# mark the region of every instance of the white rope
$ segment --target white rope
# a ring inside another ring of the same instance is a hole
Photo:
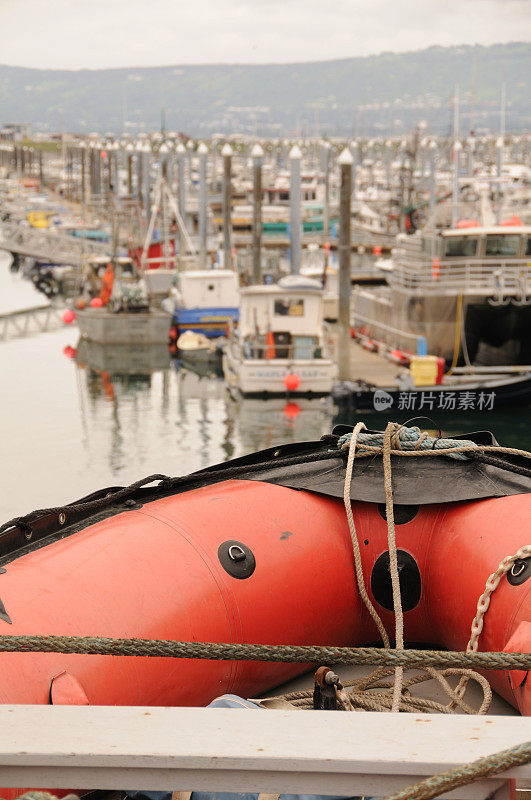
[[[388,545],[394,610],[395,614],[395,648],[404,650],[403,620],[403,613],[399,578],[394,516],[391,458],[392,439],[401,427],[395,423],[389,422],[384,433],[383,446],[383,460],[387,526],[388,536]],[[395,667],[395,679],[393,695],[392,712],[399,712],[402,692],[403,674],[403,667]],[[419,443],[423,442],[421,437]]]
[[[358,422],[354,428],[350,439],[344,486],[344,492],[343,497],[350,533],[353,548],[357,583],[360,594],[365,605],[377,627],[385,647],[389,648],[390,644],[388,636],[382,621],[370,599],[366,589],[363,573],[359,543],[353,516],[350,494],[353,466],[356,449],[356,443],[360,431],[366,427],[363,422]]]
[[[433,450],[420,450],[428,435],[421,432],[411,451],[401,450],[401,434],[404,430],[400,424],[389,422],[384,433],[382,446],[358,445],[358,438],[365,425],[359,421],[355,426],[348,440],[344,441],[341,446],[348,449],[343,498],[353,547],[357,582],[361,597],[380,633],[385,647],[390,647],[389,639],[383,623],[367,593],[363,573],[359,543],[355,526],[350,495],[354,460],[357,446],[363,451],[359,454],[382,453],[384,473],[388,543],[395,621],[395,641],[397,649],[404,649],[404,625],[399,578],[393,500],[391,455],[416,455],[433,454]],[[491,596],[497,587],[503,575],[507,573],[515,561],[531,556],[531,544],[521,547],[513,556],[504,557],[497,569],[487,580],[485,590],[478,601],[476,615],[472,623],[470,639],[466,648],[467,652],[477,652],[478,640],[483,628],[484,617],[489,607]],[[462,700],[470,677],[483,684],[484,680],[479,674],[469,670],[446,670],[442,673],[431,667],[425,667],[428,674],[439,683],[450,698],[450,703],[444,708],[448,712],[452,711],[456,706],[467,713],[474,713],[473,709]],[[391,710],[397,713],[404,703],[403,692],[403,667],[396,667]],[[467,443],[459,444],[455,446],[438,450],[437,454],[463,452],[479,449]],[[492,696],[491,689],[485,690],[483,701],[477,713],[484,714],[488,709]],[[361,683],[360,688],[381,678],[382,672],[381,667]],[[461,678],[454,691],[444,676],[460,674]],[[483,450],[495,449],[513,454],[530,456],[527,452],[508,448],[496,448],[484,447]],[[362,434],[370,439],[371,435]]]

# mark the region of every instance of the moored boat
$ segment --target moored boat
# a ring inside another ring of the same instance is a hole
[[[239,321],[239,293],[238,276],[235,271],[226,269],[194,270],[189,269],[178,274],[176,287],[170,294],[169,300],[163,302],[164,308],[171,308],[173,315],[173,323],[178,333],[189,331],[213,338],[226,335],[228,323]]]
[[[326,395],[331,391],[336,371],[335,364],[329,355],[327,330],[323,320],[323,293],[320,283],[304,276],[286,276],[275,285],[247,287],[241,290],[241,309],[239,327],[231,330],[223,358],[223,370],[229,387],[246,395],[283,395],[287,394]]]
[[[443,379],[441,383],[432,385],[416,386],[411,382],[398,379],[396,385],[377,386],[361,380],[338,382],[332,387],[331,396],[338,405],[354,409],[388,413],[392,411],[407,412],[441,413],[468,412],[490,412],[507,407],[528,406],[531,402],[531,371],[484,372],[478,370],[468,373],[451,375]]]
[[[499,447],[487,433],[452,440],[429,440],[416,429],[394,428],[391,461],[397,551],[392,555],[385,509],[386,493],[380,459],[382,435],[372,432],[359,434],[352,482],[344,473],[351,429],[342,426],[322,440],[272,448],[177,479],[153,476],[126,489],[105,488],[75,503],[33,513],[0,527],[0,624],[8,634],[76,635],[234,643],[359,645],[379,641],[378,630],[361,598],[354,563],[352,535],[357,544],[365,589],[389,637],[394,637],[395,616],[389,564],[397,558],[405,642],[465,651],[485,583],[501,562],[507,565],[492,593],[478,641],[480,651],[529,650],[531,551],[529,544],[529,455]],[[302,664],[195,660],[21,652],[1,654],[0,702],[114,705],[204,705],[224,691],[252,697],[307,669]],[[497,671],[487,673],[493,688],[523,714],[531,714],[531,690],[526,673]],[[355,528],[349,525],[342,498],[346,483]],[[425,457],[399,458],[403,451],[424,448]]]

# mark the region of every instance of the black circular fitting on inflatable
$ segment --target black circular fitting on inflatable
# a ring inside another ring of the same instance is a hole
[[[419,510],[419,505],[413,505],[395,504],[393,506],[394,518],[395,524],[405,524],[413,520]],[[386,521],[386,508],[385,504],[378,504],[377,508],[380,515]]]
[[[233,540],[229,540],[222,543],[218,549],[218,557],[221,564],[227,573],[233,577],[239,579],[244,579],[250,577],[253,573],[255,569],[256,563],[254,555],[248,546],[238,541]]]
[[[510,585],[516,586],[523,584],[531,575],[531,557],[519,559],[514,562],[511,568],[507,573],[507,579]]]
[[[407,552],[398,549],[397,558],[402,606],[404,612],[412,610],[420,602],[422,584],[419,568],[414,558]],[[394,611],[389,551],[386,551],[380,555],[374,565],[371,575],[371,591],[376,601],[387,610]]]

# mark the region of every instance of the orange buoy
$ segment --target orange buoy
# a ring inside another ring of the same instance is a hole
[[[388,359],[394,363],[401,365],[409,365],[411,359],[409,355],[403,351],[399,349],[394,349],[387,352]]]
[[[479,227],[479,225],[478,221],[471,219],[462,219],[457,222],[457,226],[455,226],[459,229],[474,228]]]
[[[501,222],[502,227],[503,226],[522,226],[522,221],[517,214],[513,214],[513,216]]]
[[[371,339],[367,337],[363,337],[361,341],[362,347],[370,352],[378,352],[378,344]]]

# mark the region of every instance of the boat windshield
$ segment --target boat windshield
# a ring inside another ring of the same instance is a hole
[[[300,317],[304,316],[304,300],[300,298],[296,299],[279,298],[274,301],[274,312],[275,316],[283,316]]]
[[[518,255],[520,236],[516,234],[490,234],[486,236],[485,255],[488,256],[504,256],[509,257]]]
[[[468,236],[452,236],[446,238],[445,256],[450,257],[471,257],[476,256],[478,239],[476,237]]]

